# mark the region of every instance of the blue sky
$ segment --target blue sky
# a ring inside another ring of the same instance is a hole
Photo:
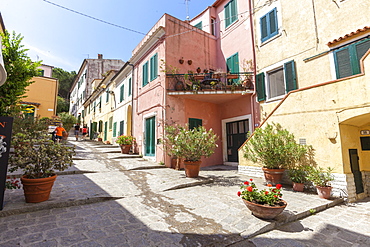
[[[97,58],[97,54],[103,54],[103,58],[129,60],[131,56],[132,51],[145,35],[139,33],[147,33],[150,29],[161,17],[165,13],[169,14],[182,20],[186,20],[187,12],[185,0],[138,0],[134,1],[122,0],[6,0],[0,0],[0,10],[6,29],[11,32],[13,31],[24,36],[23,45],[29,50],[28,54],[32,60],[42,60],[44,64],[61,68],[68,71],[78,71],[84,58]],[[214,0],[190,0],[187,5],[190,18],[194,17],[216,1]],[[139,32],[133,32],[97,21],[58,7],[47,2],[54,3],[84,14]]]

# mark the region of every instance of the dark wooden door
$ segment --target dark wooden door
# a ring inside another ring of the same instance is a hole
[[[354,180],[356,189],[356,194],[363,193],[364,191],[363,185],[362,176],[359,166],[359,159],[357,149],[349,149],[350,160],[351,170],[354,176]]]

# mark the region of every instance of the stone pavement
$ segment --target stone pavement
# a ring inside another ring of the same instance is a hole
[[[258,246],[270,246],[272,243],[258,245],[258,235],[271,231],[299,219],[315,219],[316,215],[311,215],[313,211],[318,212],[342,203],[343,199],[324,200],[311,193],[293,192],[289,186],[283,188],[283,199],[289,203],[286,209],[276,220],[262,220],[253,216],[236,194],[242,182],[250,178],[237,172],[236,167],[218,166],[202,168],[199,178],[186,178],[184,171],[177,171],[143,159],[136,155],[122,155],[117,146],[88,141],[73,141],[74,138],[69,138],[69,143],[77,145],[74,166],[59,174],[54,186],[49,200],[41,203],[24,203],[23,190],[6,190],[4,208],[0,213],[0,246],[255,246],[254,240]],[[253,178],[259,188],[263,187],[263,179]],[[249,239],[253,239],[253,243]]]

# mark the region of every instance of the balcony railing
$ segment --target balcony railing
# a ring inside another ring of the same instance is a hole
[[[241,73],[210,73],[188,74],[168,74],[166,75],[168,83],[167,91],[191,91],[195,92],[205,90],[223,90],[225,91],[230,90],[234,91],[239,90],[253,90],[253,72],[243,72]]]

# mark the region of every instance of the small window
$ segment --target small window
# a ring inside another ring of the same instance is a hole
[[[277,9],[275,8],[262,17],[260,19],[260,23],[261,41],[264,42],[269,39],[273,37],[278,34],[278,26],[277,13]]]
[[[142,73],[142,86],[144,86],[148,84],[149,83],[148,78],[149,80],[148,73],[149,68],[148,66],[148,62],[147,62],[143,65],[142,70],[143,70]]]
[[[189,128],[190,130],[196,128],[200,126],[202,126],[202,119],[190,118],[189,119]]]
[[[365,151],[369,151],[370,149],[370,137],[360,137],[361,145],[362,150]]]
[[[158,56],[156,53],[154,56],[150,58],[150,81],[152,81],[157,78],[158,74]]]
[[[267,74],[268,80],[268,86],[269,98],[272,98],[280,96],[285,94],[284,77],[284,72],[282,67],[272,72],[270,72]]]
[[[211,18],[211,34],[215,36],[216,34],[216,20],[213,18]]]
[[[124,86],[123,84],[120,88],[120,101],[121,103],[124,99]]]

